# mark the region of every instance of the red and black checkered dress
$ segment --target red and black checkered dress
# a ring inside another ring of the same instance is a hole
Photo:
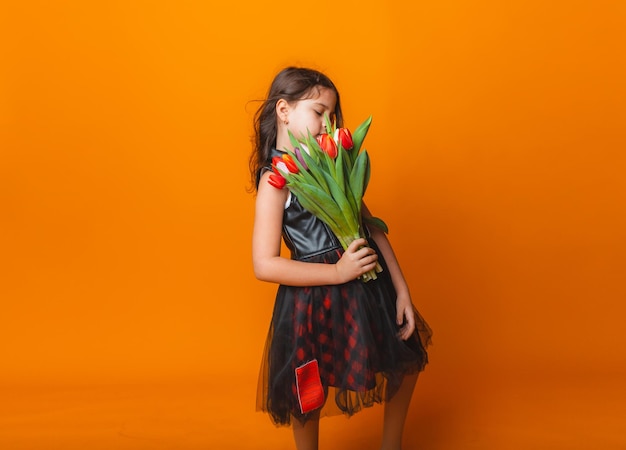
[[[312,413],[303,414],[299,403],[295,369],[310,361],[317,360],[325,401],[320,415],[341,413],[351,415],[363,408],[388,400],[395,394],[405,374],[418,372],[424,369],[428,359],[426,349],[431,337],[431,330],[416,310],[416,331],[406,342],[396,337],[399,327],[396,323],[396,294],[385,261],[371,238],[370,245],[376,250],[383,270],[376,279],[366,282],[355,280],[339,285],[300,287],[279,285],[273,315],[267,339],[258,387],[257,409],[268,412],[276,425],[289,425],[292,416],[304,423]],[[318,263],[337,263],[343,252],[341,245],[327,226],[302,207],[293,194],[283,216],[283,237],[292,254],[292,259]]]

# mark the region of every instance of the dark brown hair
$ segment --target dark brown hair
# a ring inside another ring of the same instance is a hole
[[[254,117],[254,147],[249,162],[251,177],[253,186],[257,187],[260,169],[267,164],[272,148],[276,145],[277,133],[276,103],[281,99],[291,103],[310,97],[313,90],[320,87],[331,89],[335,94],[337,99],[334,114],[337,127],[342,127],[343,121],[339,93],[333,82],[324,74],[316,70],[306,68],[288,67],[278,73],[271,84],[267,97],[257,111]]]

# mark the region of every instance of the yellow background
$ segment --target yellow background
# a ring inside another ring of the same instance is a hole
[[[620,1],[534,1],[328,2],[214,2],[209,1],[7,2],[0,9],[0,380],[0,447],[19,448],[289,448],[291,436],[254,411],[256,378],[276,287],[254,280],[249,257],[254,198],[247,191],[252,116],[276,72],[286,65],[307,65],[326,72],[340,88],[347,125],[353,128],[371,113],[374,121],[366,143],[372,159],[372,180],[366,199],[371,210],[389,223],[390,237],[412,290],[414,301],[435,332],[430,364],[417,385],[406,438],[408,448],[542,448],[622,448],[626,366],[625,306],[626,182],[624,178],[626,139],[626,5]],[[366,448],[379,437],[380,407],[351,419],[336,418],[323,422],[322,441],[328,448]]]

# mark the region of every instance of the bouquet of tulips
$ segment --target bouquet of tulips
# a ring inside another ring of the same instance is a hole
[[[337,128],[326,115],[326,129],[330,132],[314,138],[310,133],[305,138],[297,139],[290,132],[289,136],[294,150],[286,149],[285,153],[272,159],[273,172],[268,181],[273,186],[280,189],[286,186],[298,199],[302,206],[329,226],[345,250],[356,238],[365,237],[363,220],[387,232],[387,227],[381,219],[372,217],[363,218],[361,214],[362,199],[368,184],[370,175],[370,161],[366,150],[361,147],[371,123],[371,116],[367,119],[351,134],[347,128]],[[361,280],[366,281],[377,278],[376,274],[383,270],[378,263],[376,268],[363,275]]]

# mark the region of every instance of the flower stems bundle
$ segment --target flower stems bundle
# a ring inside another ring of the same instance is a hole
[[[360,150],[371,123],[371,117],[365,120],[355,131],[353,136],[347,128],[337,128],[326,115],[327,130],[331,132],[314,138],[310,133],[305,137],[298,139],[290,133],[289,135],[294,151],[287,149],[281,157],[273,157],[272,164],[274,173],[270,175],[269,183],[278,188],[286,186],[298,199],[302,206],[327,225],[337,237],[344,250],[356,239],[365,236],[363,220],[387,232],[387,227],[381,219],[371,217],[363,218],[361,213],[363,196],[370,178],[370,162],[366,149]],[[361,276],[362,280],[367,281],[378,278],[376,274],[382,271],[382,267],[377,263],[376,268]]]

